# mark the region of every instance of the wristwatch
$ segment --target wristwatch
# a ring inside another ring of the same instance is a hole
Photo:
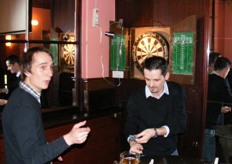
[[[158,133],[156,128],[154,128],[154,133],[155,131],[154,138],[158,137]]]
[[[130,135],[128,138],[128,142],[133,141],[137,140],[136,139],[136,136],[134,135]]]

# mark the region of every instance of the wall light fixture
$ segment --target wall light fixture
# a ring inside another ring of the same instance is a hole
[[[37,26],[39,24],[38,21],[39,20],[32,20],[31,23],[33,26]]]
[[[5,38],[7,40],[11,40],[12,38],[12,36],[10,35],[6,35]],[[5,45],[7,46],[11,46],[11,42],[6,42]]]

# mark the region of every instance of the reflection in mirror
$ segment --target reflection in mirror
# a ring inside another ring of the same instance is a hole
[[[31,0],[31,23],[31,30],[27,33],[11,33],[10,36],[11,38],[6,39],[6,34],[0,36],[0,62],[3,71],[2,75],[7,74],[10,79],[10,74],[7,70],[5,65],[5,61],[6,57],[12,54],[15,54],[21,57],[25,51],[25,47],[44,46],[50,49],[53,55],[54,59],[54,75],[50,85],[48,89],[43,92],[42,100],[44,109],[49,108],[72,106],[74,101],[73,98],[73,93],[75,85],[75,81],[73,81],[74,73],[76,51],[77,43],[75,31],[75,26],[76,22],[75,20],[77,12],[75,8],[77,0],[35,0]],[[6,41],[11,40],[11,43]]]
[[[68,0],[70,1],[62,0],[50,0],[45,2],[41,0],[33,0],[32,16],[32,20],[36,20],[38,23],[38,25],[32,26],[32,33],[29,34],[29,39],[32,40],[55,41],[68,42],[75,42],[74,24],[75,22],[74,18],[75,8],[75,0]],[[44,44],[51,47],[47,47],[51,49],[54,55],[54,65],[59,67],[59,71],[72,72],[72,74],[74,70],[75,50],[76,44],[63,44],[58,46],[54,44],[48,45]]]
[[[228,65],[232,59],[232,54],[231,56],[232,48],[231,44],[232,42],[232,33],[231,29],[232,25],[232,0],[213,0],[209,2],[211,2],[209,40],[209,59],[211,59],[213,53],[216,57],[218,53],[219,54],[225,57],[220,57],[212,61],[213,66],[215,62],[216,68],[213,73],[208,76],[207,102],[206,117],[205,130],[204,134],[203,157],[206,161],[214,161],[215,157],[219,157],[220,163],[231,163],[231,158],[230,154],[231,150],[231,146],[228,139],[232,136],[229,132],[231,129],[232,120],[231,105],[231,93],[229,89],[232,85],[230,84],[232,81],[230,78],[230,72],[227,76],[229,69]],[[218,138],[215,140],[215,136]]]

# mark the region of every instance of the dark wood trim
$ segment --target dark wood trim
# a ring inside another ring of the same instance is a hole
[[[81,79],[82,96],[81,100],[82,106],[82,110],[90,111],[97,110],[101,110],[106,108],[115,107],[119,107],[119,104],[118,99],[119,99],[117,87],[118,86],[117,81],[116,79],[108,78],[93,78],[89,79]]]

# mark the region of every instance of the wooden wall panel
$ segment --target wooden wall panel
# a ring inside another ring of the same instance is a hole
[[[91,129],[90,134],[86,142],[82,145],[76,145],[67,151],[62,155],[64,162],[62,163],[73,164],[79,163],[82,164],[95,163],[93,164],[113,163],[113,161],[118,159],[120,153],[124,148],[120,146],[122,143],[122,121],[122,117],[120,114],[115,117],[113,115],[87,120],[87,124]],[[52,129],[46,131],[46,133],[48,140],[52,140],[68,132],[74,124],[63,126]],[[60,162],[54,162],[57,164]]]

